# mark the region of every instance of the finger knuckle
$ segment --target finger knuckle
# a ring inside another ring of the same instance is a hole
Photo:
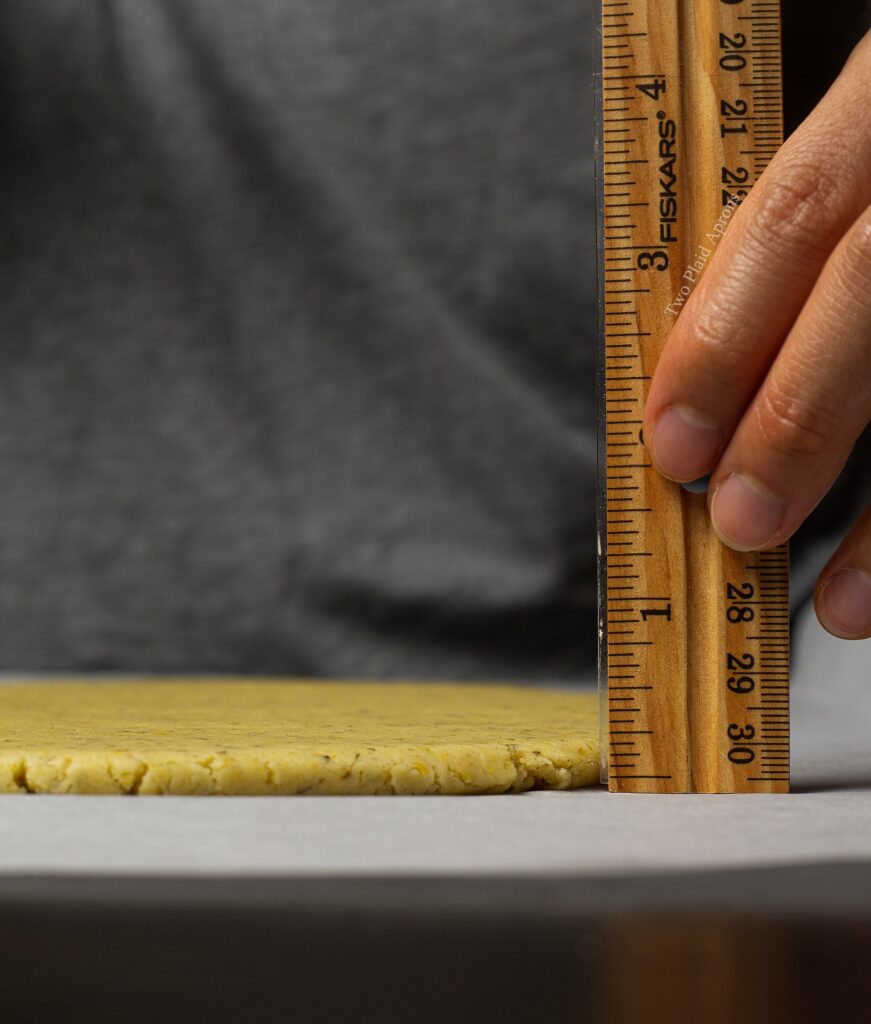
[[[718,372],[728,372],[733,366],[739,368],[742,361],[740,349],[740,336],[734,312],[724,307],[719,296],[715,291],[704,293],[703,300],[694,306],[691,327],[693,341],[698,350],[698,358],[701,363],[716,365]]]
[[[848,276],[856,284],[867,287],[871,279],[871,208],[869,208],[848,234],[844,244],[844,255],[845,269]]]
[[[782,164],[778,172],[760,189],[749,227],[752,236],[766,249],[785,246],[803,251],[812,256],[829,253],[838,239],[839,209],[841,205],[842,187],[836,176],[823,169],[817,161],[804,156]]]
[[[769,382],[762,392],[756,407],[756,427],[766,447],[790,458],[818,457],[830,448],[835,435],[832,415],[819,403],[802,394],[795,386]]]

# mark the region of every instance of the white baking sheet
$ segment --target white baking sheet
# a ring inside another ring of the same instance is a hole
[[[0,797],[0,874],[105,874],[290,876],[432,874],[586,875],[862,859],[871,860],[871,645],[836,641],[825,635],[807,612],[797,632],[794,689],[793,777],[796,791],[788,796],[617,796],[599,789],[567,793],[532,793],[519,796],[448,798],[190,798]]]

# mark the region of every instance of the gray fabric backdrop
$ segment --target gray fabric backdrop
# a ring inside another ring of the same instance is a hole
[[[228,0],[5,0],[0,8],[0,175],[0,669],[259,672],[368,676],[569,678],[589,670],[594,658],[594,250],[589,0],[265,0],[242,5]],[[819,94],[862,28],[861,4],[844,2],[835,37],[821,41],[810,4],[790,2],[786,24],[792,122]],[[827,503],[808,537],[827,531],[863,499],[849,483],[850,498]],[[802,57],[814,29],[815,61]]]

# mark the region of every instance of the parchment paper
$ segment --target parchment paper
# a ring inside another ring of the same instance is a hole
[[[823,633],[807,610],[797,629],[793,700],[793,793],[785,796],[616,796],[599,789],[565,793],[538,792],[516,796],[449,798],[184,798],[0,797],[0,876],[31,874],[311,876],[458,875],[591,876],[678,870],[871,860],[871,644],[835,641]]]

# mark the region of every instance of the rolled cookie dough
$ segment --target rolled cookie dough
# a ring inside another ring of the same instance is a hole
[[[597,702],[595,695],[509,686],[240,680],[200,681],[151,680],[0,684],[0,792],[107,794],[469,794],[585,786],[598,782]]]

